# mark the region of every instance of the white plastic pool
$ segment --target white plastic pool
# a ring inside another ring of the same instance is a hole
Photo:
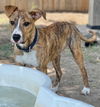
[[[25,90],[31,93],[36,96],[36,100],[34,105],[32,106],[35,107],[95,107],[93,106],[80,101],[73,99],[65,97],[58,96],[58,95],[51,91],[52,84],[50,78],[48,76],[41,72],[37,70],[34,70],[30,68],[18,66],[12,65],[0,64],[0,86],[5,86],[14,87]]]

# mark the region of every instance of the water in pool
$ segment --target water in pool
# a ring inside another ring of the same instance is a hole
[[[35,96],[29,92],[25,90],[20,89],[12,87],[2,86],[0,86],[0,107],[34,107],[35,100]]]

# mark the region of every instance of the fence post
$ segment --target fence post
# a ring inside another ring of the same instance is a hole
[[[100,0],[90,0],[89,5],[89,27],[95,29],[100,29]]]

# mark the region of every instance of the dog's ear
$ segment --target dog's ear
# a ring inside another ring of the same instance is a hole
[[[14,12],[18,10],[18,7],[10,5],[6,5],[8,6],[5,6],[5,12],[8,17],[10,17]]]
[[[46,12],[43,11],[37,8],[32,11],[30,12],[29,13],[34,20],[36,20],[40,18],[42,15],[43,17],[46,21]]]

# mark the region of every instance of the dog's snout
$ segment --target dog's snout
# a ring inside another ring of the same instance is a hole
[[[16,43],[17,42],[20,40],[21,36],[18,34],[13,34],[13,39]]]

